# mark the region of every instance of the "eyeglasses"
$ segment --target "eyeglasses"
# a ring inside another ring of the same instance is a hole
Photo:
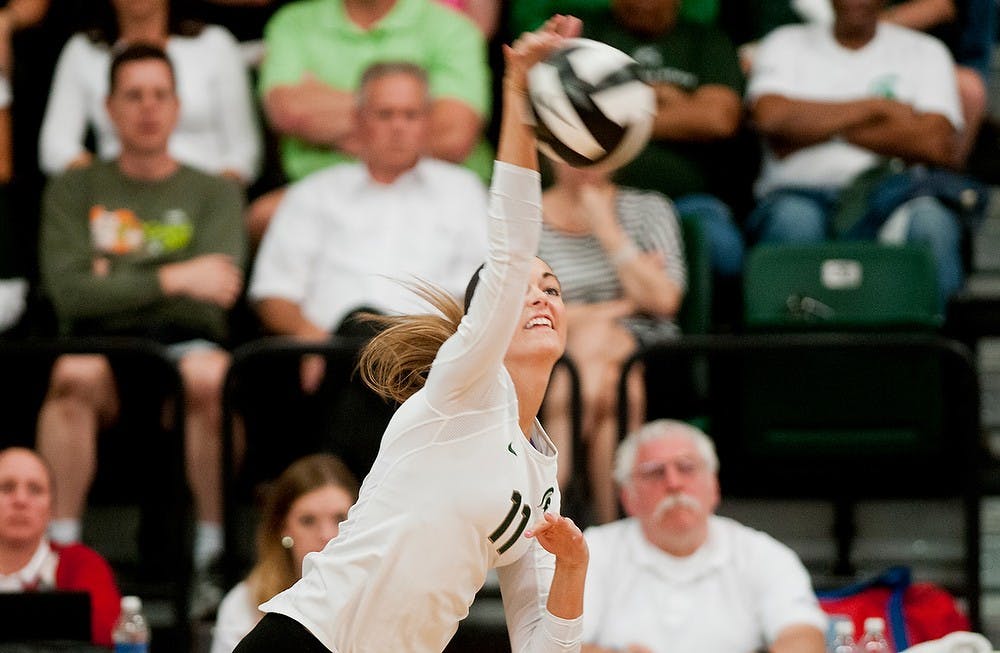
[[[684,479],[695,476],[705,469],[706,465],[703,461],[692,458],[681,458],[671,461],[651,461],[639,464],[635,468],[632,475],[633,480],[643,483],[661,483],[666,480],[668,467],[673,467],[675,475]]]

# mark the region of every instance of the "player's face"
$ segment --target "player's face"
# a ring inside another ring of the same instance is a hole
[[[398,73],[375,79],[367,85],[357,112],[357,123],[362,145],[362,156],[378,180],[383,175],[390,180],[413,167],[425,148],[429,118],[429,107],[426,87],[420,79],[408,74]]]
[[[26,450],[12,449],[0,456],[0,542],[6,545],[23,546],[37,546],[47,527],[51,512],[51,491],[49,473],[36,455]]]
[[[542,259],[535,258],[519,322],[504,359],[510,362],[532,362],[540,360],[553,363],[562,355],[566,344],[566,330],[565,309],[562,299],[560,282],[550,268]]]
[[[123,153],[136,153],[150,155],[165,153],[170,136],[176,124],[179,111],[179,105],[170,68],[165,62],[155,59],[144,59],[123,64],[118,70],[115,89],[107,101],[108,114],[117,131]]]
[[[683,532],[692,528],[703,527],[719,503],[719,489],[716,476],[708,467],[692,441],[682,436],[673,436],[642,443],[638,449],[630,481],[622,494],[623,503],[629,515],[637,517],[649,528],[660,528],[673,532]]]
[[[346,519],[347,513],[353,502],[350,494],[342,488],[334,485],[325,485],[301,496],[293,502],[285,521],[284,535],[289,535],[295,540],[291,551],[297,572],[301,573],[301,565],[306,554],[323,549],[327,543],[339,533],[339,524]]]

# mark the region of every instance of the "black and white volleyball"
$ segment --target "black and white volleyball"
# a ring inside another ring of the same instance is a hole
[[[640,79],[636,61],[623,52],[607,44],[589,39],[568,39],[564,46],[528,71],[529,102],[535,120],[539,149],[547,156],[561,160],[574,167],[618,168],[629,162],[645,147],[650,135],[655,109],[655,97],[652,88]]]

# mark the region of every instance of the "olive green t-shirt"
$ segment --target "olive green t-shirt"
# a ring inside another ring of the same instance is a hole
[[[122,175],[116,162],[97,162],[86,168],[69,171],[50,180],[43,196],[39,257],[43,290],[52,300],[63,334],[86,335],[117,334],[150,336],[166,344],[198,337],[221,342],[226,336],[227,311],[215,304],[181,296],[164,296],[157,277],[160,266],[212,253],[227,254],[240,266],[246,257],[246,240],[242,217],[244,203],[242,191],[234,182],[183,166],[162,181],[139,181]]]

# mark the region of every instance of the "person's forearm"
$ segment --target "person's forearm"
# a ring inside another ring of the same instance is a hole
[[[279,134],[296,137],[316,145],[334,146],[353,135],[355,128],[353,94],[330,87],[324,89],[315,80],[293,85],[278,86],[268,91],[264,99],[264,108],[269,122]]]
[[[759,98],[751,109],[751,117],[758,131],[767,138],[774,138],[784,142],[804,146],[826,141],[841,134],[848,129],[876,121],[880,116],[875,103],[868,100],[859,100],[844,102],[824,102],[793,99],[776,95],[766,95]]]
[[[881,16],[882,20],[920,31],[925,31],[955,19],[957,12],[954,0],[910,0],[884,9]]]
[[[662,264],[658,263],[655,258],[643,253],[616,221],[600,229],[595,229],[595,236],[615,266],[626,298],[637,310],[657,316],[669,318],[676,314],[679,307],[681,296],[679,287],[663,274]]]
[[[503,102],[500,135],[496,157],[498,161],[536,170],[538,169],[537,145],[533,129],[525,120],[528,109],[526,85],[514,80],[504,79]]]
[[[739,96],[730,89],[720,86],[716,88],[700,89],[694,93],[658,110],[653,124],[653,138],[677,141],[713,141],[732,137],[739,128],[742,112]]]
[[[909,162],[914,162],[945,166],[952,166],[957,139],[954,131],[947,119],[942,116],[933,114],[912,114],[911,116],[883,120],[871,125],[860,126],[847,131],[843,134],[847,141],[885,156],[899,157]]]
[[[329,338],[329,334],[304,316],[299,305],[287,299],[273,297],[260,300],[255,306],[265,328],[273,334],[293,336],[312,341],[321,341]]]
[[[566,620],[575,619],[583,614],[583,596],[587,565],[572,565],[560,563],[558,557],[555,566],[555,570],[551,584],[546,609],[553,615]]]
[[[39,23],[45,15],[49,7],[49,0],[10,0],[4,9],[9,14],[12,30],[17,30],[33,26]]]
[[[443,99],[435,101],[432,111],[429,142],[430,157],[461,164],[468,158],[480,137],[482,126],[482,122],[478,115],[467,105],[456,99]]]
[[[656,264],[650,257],[639,255],[618,265],[618,273],[625,296],[635,305],[637,312],[642,312],[656,317],[671,318],[676,315],[680,307],[682,296],[681,288],[665,275],[661,266]]]

